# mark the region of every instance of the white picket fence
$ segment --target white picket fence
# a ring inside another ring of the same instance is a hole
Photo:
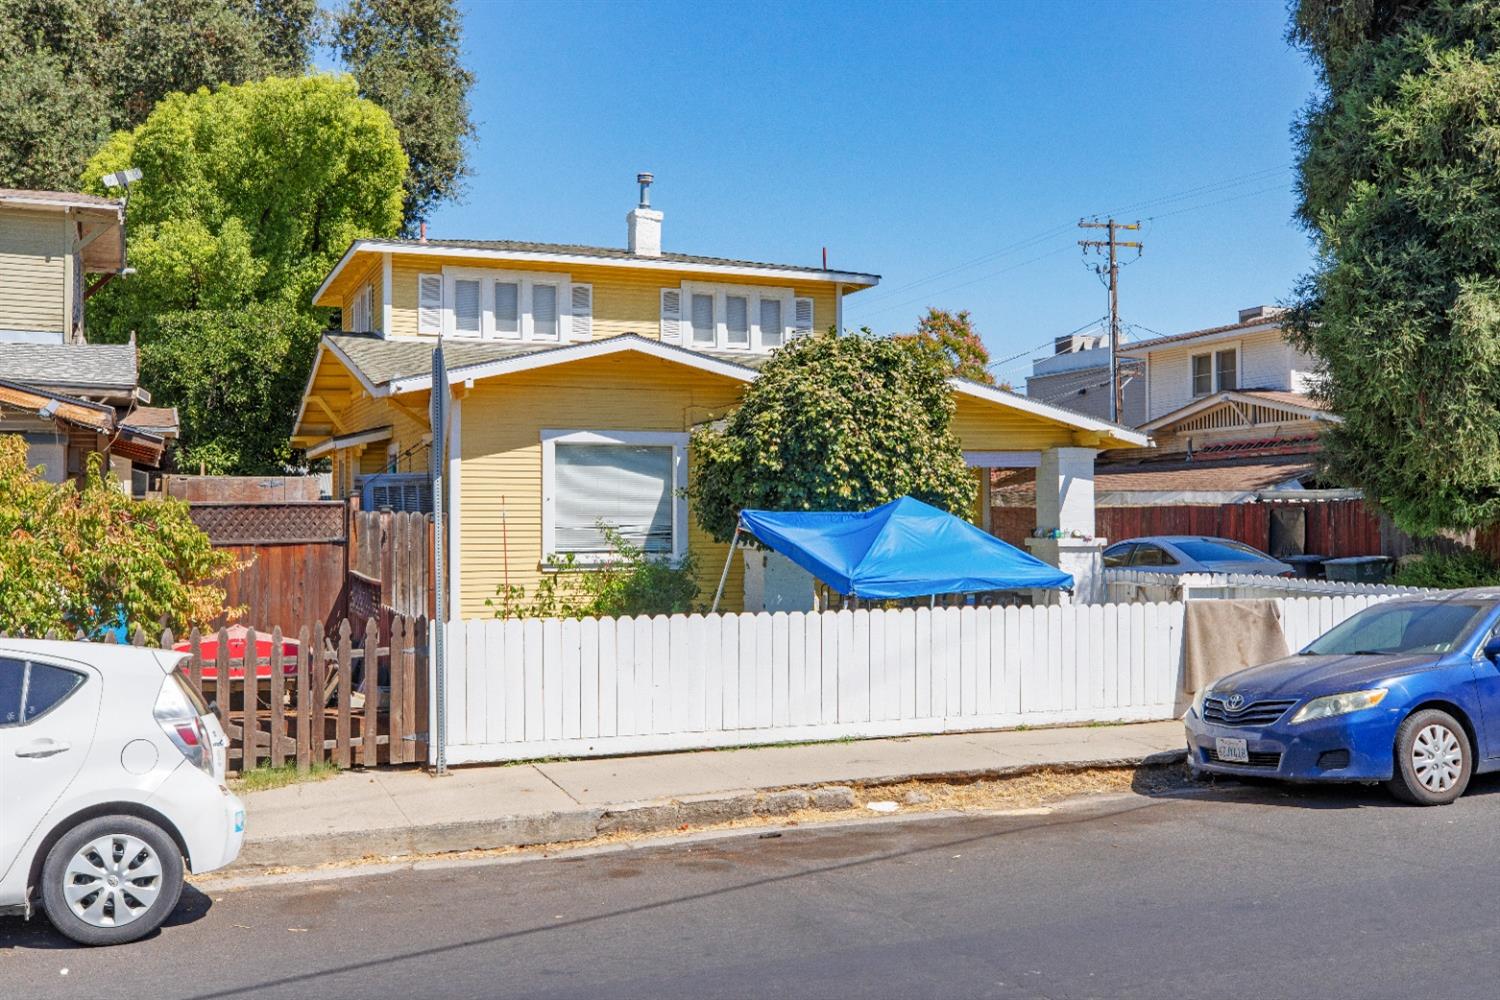
[[[1295,596],[1322,597],[1358,595],[1376,595],[1391,596],[1432,592],[1421,588],[1404,587],[1387,584],[1372,584],[1241,574],[1186,574],[1178,575],[1120,568],[1110,568],[1103,571],[1105,598],[1112,603],[1156,603],[1208,599],[1235,599],[1280,598]]]
[[[990,608],[981,607],[569,620],[475,620],[448,625],[447,721],[449,763],[635,753],[795,741],[915,734],[1050,724],[1169,719],[1179,699],[1184,605],[1172,603]],[[1388,595],[1282,599],[1283,621],[1290,648],[1297,649],[1355,611]]]

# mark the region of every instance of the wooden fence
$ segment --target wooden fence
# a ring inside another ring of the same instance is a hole
[[[378,512],[355,512],[351,515],[348,549],[350,617],[360,620],[373,615],[423,617],[431,615],[434,589],[432,550],[432,521],[429,515],[417,512],[382,511]]]
[[[236,621],[265,629],[281,622],[321,621],[326,629],[332,629],[348,614],[346,540],[348,532],[346,505],[340,501],[280,503],[195,503],[188,508],[193,521],[207,534],[215,547],[231,552],[242,565],[224,579],[228,606],[244,608]]]
[[[454,622],[448,626],[448,760],[453,763],[514,760],[556,755],[585,756],[998,728],[1022,725],[1171,719],[1184,699],[1181,689],[1183,603],[986,608],[981,607],[567,620],[543,619]],[[1386,594],[1280,599],[1288,647],[1295,649]]]
[[[276,629],[270,633],[269,656],[255,657],[258,641],[267,635],[250,630],[244,637],[244,654],[231,657],[231,632],[226,628],[204,634],[195,629],[186,637],[186,659],[180,668],[207,701],[216,706],[229,737],[228,764],[232,773],[262,764],[277,766],[292,763],[305,772],[314,764],[329,763],[341,768],[425,762],[428,709],[428,636],[425,618],[391,618],[386,641],[376,621],[366,623],[359,642],[347,618],[333,633],[326,632],[320,620],[301,628],[293,638]],[[168,629],[160,637],[161,649],[172,649],[179,643]],[[203,646],[215,642],[215,656],[204,656]],[[136,645],[146,645],[144,632],[136,633]],[[295,649],[286,641],[295,638]]]

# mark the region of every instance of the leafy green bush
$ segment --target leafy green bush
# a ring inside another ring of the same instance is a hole
[[[178,631],[205,625],[225,610],[225,591],[214,582],[237,564],[233,554],[212,547],[207,536],[191,521],[186,503],[172,500],[135,500],[104,474],[100,455],[92,455],[83,484],[47,482],[28,466],[25,440],[18,434],[0,435],[0,632],[37,636],[54,629],[69,635],[79,628],[91,634],[122,615],[132,630],[139,625],[153,631],[164,623]]]
[[[1500,585],[1500,565],[1482,552],[1469,551],[1456,554],[1428,554],[1403,564],[1394,575],[1393,582],[1402,586],[1448,589],[1482,586]]]
[[[699,591],[695,563],[691,555],[675,562],[647,555],[644,549],[629,542],[613,527],[601,521],[598,526],[611,546],[611,557],[599,566],[579,567],[573,554],[548,558],[557,571],[547,575],[528,599],[524,586],[503,584],[496,588],[496,597],[485,602],[497,618],[557,618],[614,617],[683,613],[690,611]]]

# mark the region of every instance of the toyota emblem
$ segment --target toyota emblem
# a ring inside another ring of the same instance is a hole
[[[1240,694],[1236,693],[1230,695],[1225,699],[1224,704],[1227,711],[1236,712],[1242,709],[1244,705],[1244,697]]]

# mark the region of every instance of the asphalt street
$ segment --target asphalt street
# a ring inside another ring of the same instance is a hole
[[[1039,815],[949,818],[741,837],[603,853],[190,893],[175,921],[148,940],[111,951],[71,948],[42,922],[0,919],[0,980],[6,995],[33,997],[701,997],[1412,997],[1493,995],[1500,976],[1500,778],[1483,778],[1452,808],[1424,809],[1394,805],[1380,789],[1217,788],[1168,797],[1113,796]]]

